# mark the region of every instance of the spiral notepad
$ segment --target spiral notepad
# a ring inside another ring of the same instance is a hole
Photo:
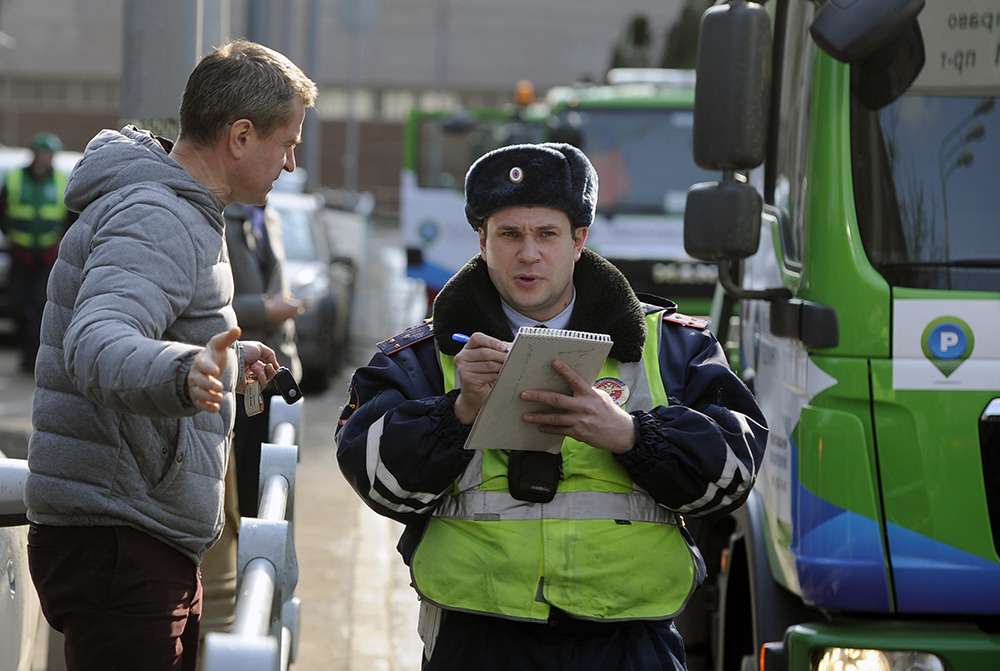
[[[521,327],[515,336],[511,350],[501,370],[495,386],[478,414],[465,444],[466,449],[497,449],[559,452],[563,436],[543,433],[534,425],[527,424],[521,418],[526,412],[554,412],[550,406],[520,400],[520,392],[531,389],[540,389],[570,394],[570,385],[550,364],[557,358],[567,363],[590,384],[594,382],[612,346],[612,341],[609,335],[585,332],[531,327]]]

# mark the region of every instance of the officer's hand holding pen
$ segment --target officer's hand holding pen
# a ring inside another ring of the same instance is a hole
[[[486,398],[492,389],[501,368],[507,357],[510,347],[510,343],[497,339],[480,332],[476,332],[469,336],[455,334],[452,338],[461,343],[466,338],[464,347],[454,358],[456,376],[460,385],[460,392],[455,404],[455,416],[464,424],[472,424]]]

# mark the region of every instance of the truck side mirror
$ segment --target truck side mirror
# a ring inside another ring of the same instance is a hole
[[[752,185],[736,180],[732,172],[725,172],[721,182],[708,182],[696,184],[689,188],[684,214],[684,241],[686,252],[694,258],[715,262],[745,258],[754,254],[759,246],[762,205],[762,197]]]
[[[458,135],[467,133],[478,127],[478,122],[475,117],[461,109],[440,121],[440,125],[445,134],[451,134]]]
[[[697,65],[694,117],[694,160],[701,168],[712,170],[746,170],[758,166],[765,157],[771,86],[771,24],[767,11],[759,4],[742,0],[732,0],[727,4],[715,5],[706,10],[702,18]]]
[[[581,123],[579,114],[573,110],[569,112],[558,116],[552,115],[546,120],[547,132],[547,141],[551,142],[566,143],[578,148],[583,149],[583,136],[581,130]]]
[[[810,33],[819,47],[834,58],[852,65],[852,91],[866,108],[875,110],[885,106],[903,94],[918,76],[925,62],[924,44],[917,17],[925,4],[925,0],[881,0],[877,2],[857,2],[853,0],[830,0],[819,10],[810,27]]]
[[[926,0],[880,0],[876,2],[860,2],[853,0],[830,0],[818,11],[810,27],[810,32],[817,45],[834,58],[845,63],[859,63],[896,40],[897,36],[913,22],[924,6]]]
[[[904,30],[894,41],[871,54],[862,63],[852,66],[852,91],[867,109],[878,110],[894,101],[907,90],[919,74],[925,64],[925,52],[922,34],[918,23],[915,19],[909,28]]]
[[[685,247],[691,257],[716,262],[746,258],[756,251],[759,243],[762,201],[760,194],[735,171],[752,169],[763,161],[766,147],[771,81],[771,22],[766,10],[759,4],[742,0],[732,0],[728,4],[716,5],[706,10],[702,18],[695,90],[693,158],[701,168],[723,171],[722,181],[696,184],[689,189],[684,213]]]

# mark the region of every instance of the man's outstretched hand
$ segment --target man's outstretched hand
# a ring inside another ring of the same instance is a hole
[[[241,331],[238,326],[212,336],[206,346],[196,355],[187,378],[188,392],[193,403],[201,410],[215,413],[219,412],[224,398],[224,387],[221,381],[221,376],[227,364],[228,351],[239,338]],[[274,351],[261,343],[254,341],[242,342],[244,359],[237,377],[237,392],[242,391],[245,380],[245,369],[253,373],[263,386],[273,377],[279,366]]]
[[[212,337],[206,346],[195,357],[187,381],[189,395],[195,406],[202,410],[219,413],[224,395],[224,388],[220,378],[227,362],[228,351],[239,338],[242,329],[234,327]]]

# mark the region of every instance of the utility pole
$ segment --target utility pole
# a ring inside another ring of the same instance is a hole
[[[0,67],[2,67],[3,118],[2,129],[3,134],[0,138],[0,144],[16,142],[16,125],[15,116],[12,108],[14,104],[11,76],[11,69],[8,63],[4,63],[0,58]],[[3,31],[3,24],[2,17],[4,0],[0,0],[0,54],[6,54],[13,50],[17,44],[15,38]]]
[[[322,140],[317,109],[313,108],[306,111],[304,134],[303,160],[307,173],[308,186],[314,190],[320,183],[321,158],[322,152],[321,146]],[[319,64],[320,4],[319,0],[307,0],[306,25],[306,69],[309,77],[319,86],[318,66]]]
[[[271,46],[270,22],[270,8],[268,0],[248,0],[247,5],[247,39],[267,46]]]
[[[448,78],[450,26],[450,0],[435,0],[435,53],[434,84],[439,93],[443,93],[447,89]]]
[[[365,59],[368,32],[372,29],[377,18],[378,9],[376,0],[342,0],[339,6],[341,19],[350,36],[351,65],[350,88],[345,134],[344,167],[345,175],[344,186],[349,191],[358,191],[358,176],[360,133],[358,114],[360,88],[363,77],[363,66]]]
[[[189,74],[198,61],[213,47],[228,40],[229,0],[177,0],[167,3],[156,3],[145,0],[124,0],[122,80],[120,98],[120,115],[122,123],[133,123],[169,138],[177,137],[179,106]]]

